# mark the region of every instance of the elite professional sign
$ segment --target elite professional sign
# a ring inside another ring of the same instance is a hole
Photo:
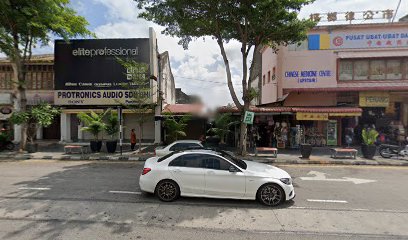
[[[128,59],[143,63],[150,64],[150,49],[149,38],[143,38],[139,39],[100,39],[72,40],[68,42],[61,40],[55,41],[55,104],[60,105],[116,105],[120,103],[127,103],[131,102],[133,91],[128,88],[137,87],[132,85],[127,75],[129,70],[124,68],[118,61],[117,58]]]

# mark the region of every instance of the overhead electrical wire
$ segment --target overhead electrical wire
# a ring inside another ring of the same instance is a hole
[[[399,0],[398,4],[393,17],[392,22],[394,22],[396,16],[399,9],[400,5],[402,1],[403,0]]]

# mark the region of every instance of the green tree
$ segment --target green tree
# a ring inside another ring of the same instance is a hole
[[[14,83],[15,89],[14,98],[17,111],[22,112],[26,112],[27,108],[26,89],[25,74],[26,76],[26,64],[30,61],[33,47],[39,44],[48,45],[52,34],[67,39],[71,37],[84,36],[93,34],[85,27],[89,24],[83,17],[77,15],[75,11],[67,5],[71,2],[67,0],[2,0],[0,3],[1,14],[0,15],[0,52],[3,52],[11,61],[14,73]],[[22,123],[20,149],[22,152],[25,148],[27,137],[27,125]]]
[[[54,118],[60,113],[60,109],[53,107],[47,103],[40,103],[40,104],[27,109],[26,111],[18,111],[13,113],[10,119],[10,122],[17,125],[23,125],[23,124],[27,125],[27,136],[29,143],[33,144],[39,126],[45,127],[49,127],[53,122]]]
[[[240,111],[243,119],[244,112],[249,110],[250,102],[255,96],[248,79],[253,79],[257,73],[257,69],[259,64],[253,54],[250,68],[250,72],[248,76],[248,59],[250,53],[260,51],[263,45],[268,45],[276,51],[279,46],[301,41],[306,38],[307,30],[315,25],[311,20],[298,20],[298,13],[303,6],[313,2],[315,0],[205,0],[199,1],[177,0],[135,0],[143,11],[139,16],[165,27],[162,33],[181,38],[180,43],[185,49],[192,40],[208,36],[215,39],[219,47],[225,66],[229,91],[235,105]],[[233,87],[230,67],[224,44],[232,39],[241,43],[242,68],[243,105],[241,104]],[[241,155],[246,155],[246,140],[247,128],[241,118],[240,138]]]
[[[232,131],[228,130],[230,129],[230,127],[236,124],[239,124],[239,121],[233,121],[232,114],[230,113],[224,113],[222,114],[217,114],[214,121],[215,125],[215,127],[209,129],[208,132],[212,132],[216,134],[220,139],[220,143],[223,144],[225,143],[225,136]]]
[[[122,84],[122,87],[130,91],[132,97],[130,99],[128,103],[122,104],[136,114],[136,121],[138,125],[139,129],[139,149],[141,149],[142,141],[144,133],[143,132],[143,126],[145,122],[151,120],[156,105],[152,103],[153,98],[156,94],[151,90],[150,84],[149,65],[145,63],[136,61],[131,59],[125,59],[117,58],[117,61],[127,70],[125,74],[126,74],[130,82],[126,84]]]
[[[166,131],[167,142],[169,143],[175,141],[177,141],[179,137],[185,137],[186,135],[185,129],[186,129],[188,121],[190,121],[191,117],[190,115],[185,115],[178,119],[171,113],[165,113],[164,116],[164,124]]]

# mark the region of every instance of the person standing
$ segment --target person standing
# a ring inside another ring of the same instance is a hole
[[[131,146],[131,150],[134,151],[136,143],[136,138],[135,129],[131,129],[131,134],[130,138]]]

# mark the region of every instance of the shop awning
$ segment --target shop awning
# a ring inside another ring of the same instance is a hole
[[[309,113],[307,114],[299,114],[299,118],[313,118],[310,120],[327,120],[329,116],[351,117],[354,116],[361,116],[362,110],[361,108],[353,107],[293,107],[270,107],[266,108],[260,107],[250,107],[250,111],[254,112],[258,115],[267,114],[267,113],[272,114],[278,114]],[[222,107],[218,109],[218,112],[223,113],[239,113],[239,111],[235,106],[234,108],[228,107]]]

